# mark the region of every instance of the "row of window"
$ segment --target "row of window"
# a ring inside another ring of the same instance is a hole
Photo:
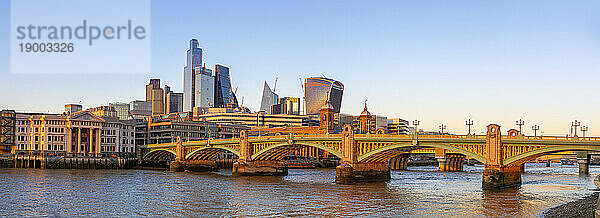
[[[32,148],[31,149],[29,144],[16,144],[17,150],[40,150],[40,149],[42,146],[38,144],[34,144]],[[62,144],[47,144],[45,150],[50,151],[64,151],[64,145]]]

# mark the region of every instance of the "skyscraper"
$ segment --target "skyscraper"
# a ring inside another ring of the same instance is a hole
[[[217,64],[215,67],[215,82],[214,87],[215,85],[214,92],[215,92],[214,99],[214,107],[221,108],[225,107],[231,103],[236,108],[238,104],[237,99],[231,88],[229,68],[225,66]]]
[[[278,99],[279,99],[277,94],[273,92],[265,80],[264,84],[262,97],[261,102],[260,111],[264,111],[268,114],[272,114],[272,107],[273,105],[278,104]]]
[[[196,67],[202,66],[202,50],[199,46],[197,39],[190,39],[189,49],[187,51],[187,58],[186,65],[184,68],[184,85],[183,83],[184,91],[184,111],[192,111],[193,107],[196,105],[195,100],[195,93],[196,89],[195,84],[196,81],[195,76],[196,73],[194,72]]]
[[[338,113],[340,112],[342,98],[344,86],[341,82],[331,79],[323,77],[313,77],[305,79],[305,110],[307,115],[315,114],[319,114],[319,110],[328,100],[333,108],[333,112]]]
[[[215,79],[212,75],[212,70],[208,69],[204,67],[196,67],[195,84],[195,103],[194,107],[203,107],[205,108],[210,107],[214,107],[215,93],[214,89],[215,87]]]
[[[147,102],[151,102],[152,106],[152,114],[160,114],[164,113],[164,108],[165,110],[164,103],[164,92],[162,88],[160,88],[160,79],[151,79],[149,84],[146,87],[146,100]]]
[[[182,93],[171,92],[167,94],[166,101],[166,113],[170,113],[183,112],[183,93]]]

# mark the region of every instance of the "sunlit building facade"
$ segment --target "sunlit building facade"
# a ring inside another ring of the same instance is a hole
[[[333,107],[333,113],[339,113],[341,108],[341,103],[343,94],[344,86],[341,82],[331,79],[323,77],[313,77],[305,79],[305,108],[306,114],[311,115],[319,113],[319,109],[328,101]]]
[[[127,120],[131,118],[129,112],[130,112],[130,108],[129,104],[125,103],[117,102],[115,103],[110,103],[109,106],[113,107],[116,111],[116,115],[119,119],[123,120]]]
[[[215,79],[212,75],[212,70],[208,69],[204,67],[196,67],[195,84],[195,103],[194,107],[214,107],[215,103],[214,104],[215,96]]]
[[[238,103],[234,93],[231,89],[231,85],[230,78],[229,68],[225,66],[217,64],[215,67],[215,76],[214,74],[215,79],[214,88],[215,92],[214,101],[214,107],[222,108],[227,107],[228,104],[232,104],[233,107],[237,107]]]
[[[198,40],[195,39],[190,40],[189,48],[187,51],[187,56],[186,65],[184,68],[184,85],[183,83],[184,91],[184,98],[183,111],[191,111],[194,106],[196,105],[195,100],[195,89],[196,91],[195,82],[196,82],[195,75],[196,73],[194,72],[196,67],[202,66],[202,50],[199,46]]]
[[[278,95],[274,92],[273,92],[265,80],[264,84],[262,97],[261,102],[260,111],[263,111],[268,114],[271,114],[272,112],[271,110],[273,105],[278,104],[278,99],[279,99]]]

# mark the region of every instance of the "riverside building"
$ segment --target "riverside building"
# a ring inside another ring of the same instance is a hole
[[[66,112],[62,114],[34,113],[15,113],[15,136],[14,149],[11,153],[20,154],[37,154],[63,156],[78,157],[86,156],[90,157],[115,156],[113,155],[126,156],[133,156],[136,150],[135,141],[134,125],[133,121],[128,121],[120,120],[116,117],[101,117],[93,113],[89,110],[72,113]]]

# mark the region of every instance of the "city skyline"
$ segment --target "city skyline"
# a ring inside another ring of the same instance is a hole
[[[261,2],[254,4],[239,2],[235,6],[212,2],[193,3],[152,1],[152,73],[145,75],[15,75],[8,72],[8,67],[0,68],[4,78],[1,83],[2,108],[24,111],[61,112],[65,103],[82,103],[85,108],[144,99],[143,87],[150,78],[159,78],[177,92],[184,92],[182,70],[185,65],[185,51],[191,38],[198,38],[208,67],[220,64],[230,67],[232,88],[239,86],[238,98],[245,97],[244,104],[254,110],[259,108],[263,81],[273,84],[275,77],[279,77],[277,92],[281,96],[302,96],[299,78],[324,75],[345,83],[342,113],[359,114],[366,98],[372,114],[409,120],[420,119],[422,129],[435,130],[443,122],[451,133],[466,132],[465,120],[474,119],[473,133],[479,133],[490,123],[498,123],[506,130],[516,127],[515,120],[525,120],[524,134],[533,134],[532,125],[539,125],[543,134],[562,135],[569,133],[570,123],[576,118],[589,127],[588,135],[600,135],[600,118],[593,113],[600,108],[600,102],[591,97],[600,90],[593,82],[600,76],[594,74],[599,66],[600,23],[591,11],[599,5],[595,2],[577,5],[553,2],[497,3],[444,3],[448,9],[424,9],[420,3],[385,3],[364,5],[354,2],[342,5],[335,3],[278,3],[279,11],[266,11],[260,7],[274,3]],[[190,19],[204,22],[197,28],[180,28],[184,25],[173,25],[178,14],[204,6],[204,12]],[[8,66],[8,36],[0,37],[1,66]],[[217,20],[214,14],[230,7],[225,15],[247,18],[244,22],[233,18]],[[3,13],[0,28],[8,30],[8,13]],[[1,12],[8,12],[8,1],[1,1]],[[231,36],[246,31],[252,33],[245,38]],[[437,13],[435,19],[417,12]],[[300,26],[309,31],[291,30],[290,26]]]

